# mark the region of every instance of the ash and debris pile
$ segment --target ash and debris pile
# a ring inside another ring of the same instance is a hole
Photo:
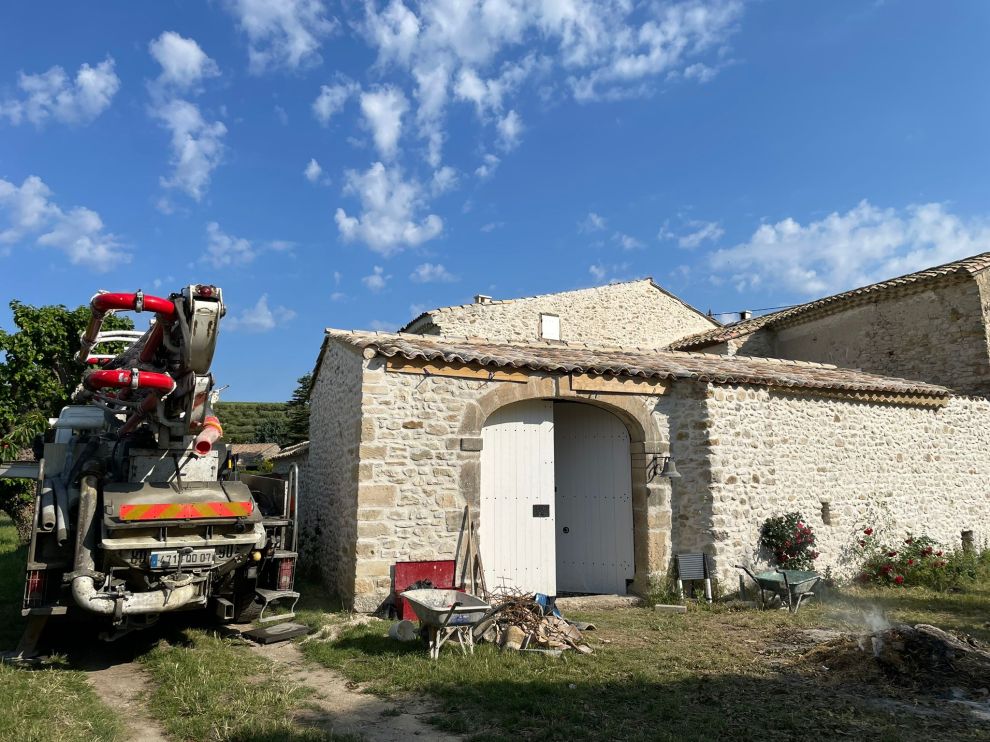
[[[823,643],[805,655],[804,660],[831,678],[844,681],[876,682],[885,680],[895,685],[910,687],[928,693],[949,692],[953,695],[963,694],[975,698],[984,699],[990,696],[990,649],[972,637],[963,634],[955,635],[926,624],[911,625],[901,624],[859,636],[849,635]]]

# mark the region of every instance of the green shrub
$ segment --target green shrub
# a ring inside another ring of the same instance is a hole
[[[761,548],[770,554],[775,564],[783,569],[810,570],[819,554],[814,548],[816,538],[812,528],[799,513],[794,512],[779,516],[768,518],[761,527],[760,544]]]

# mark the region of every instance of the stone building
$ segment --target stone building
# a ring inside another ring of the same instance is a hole
[[[719,578],[734,581],[734,564],[756,562],[759,525],[768,517],[799,509],[817,530],[821,564],[843,569],[843,553],[856,529],[883,510],[896,530],[926,532],[950,546],[965,537],[984,541],[990,509],[990,400],[962,392],[958,377],[975,390],[980,376],[967,360],[952,379],[919,369],[910,380],[887,371],[858,370],[804,360],[742,356],[729,342],[760,337],[770,350],[778,340],[776,320],[728,338],[743,324],[716,329],[715,324],[647,281],[512,301],[479,303],[427,312],[398,334],[326,330],[311,389],[311,439],[301,507],[306,542],[328,585],[358,610],[373,610],[390,592],[390,568],[398,561],[457,557],[467,508],[476,524],[487,580],[552,593],[642,593],[655,578],[668,574],[673,553],[705,551],[712,556]],[[908,277],[861,290],[872,298],[829,317],[925,295],[930,310],[917,315],[930,323],[971,321],[971,305],[961,299],[978,280]],[[679,335],[710,343],[715,353],[657,349]],[[542,313],[559,317],[547,338]],[[681,478],[662,476],[669,456]],[[901,294],[904,284],[925,284],[923,292]],[[597,295],[609,311],[588,311]],[[924,273],[959,275],[949,266]],[[622,327],[634,340],[617,342]]]
[[[649,278],[592,288],[509,300],[495,300],[483,295],[476,296],[473,304],[439,308],[424,313],[399,330],[404,333],[473,337],[504,341],[559,340],[631,347],[660,348],[687,335],[709,331],[719,327],[718,323],[660,287]]]
[[[670,343],[669,349],[816,361],[941,384],[965,394],[990,396],[990,324],[990,252],[802,304],[760,317],[690,335]]]

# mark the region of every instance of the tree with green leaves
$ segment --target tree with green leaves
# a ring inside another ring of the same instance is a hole
[[[286,445],[292,445],[309,439],[309,429],[310,407],[309,395],[312,384],[312,374],[308,373],[297,380],[297,386],[291,398],[287,404],[288,410],[288,427],[286,439]]]
[[[0,459],[13,459],[21,449],[29,447],[36,436],[46,430],[48,418],[57,416],[79,384],[86,367],[74,359],[80,345],[79,338],[90,320],[90,307],[85,305],[71,311],[63,305],[30,306],[15,300],[10,303],[16,332],[0,331]],[[0,479],[0,509],[12,517],[22,535],[27,532],[32,515],[33,483],[29,480]],[[134,329],[130,318],[111,316],[106,317],[103,328],[107,330]]]

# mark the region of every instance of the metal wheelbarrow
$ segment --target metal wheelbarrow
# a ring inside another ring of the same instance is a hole
[[[473,654],[474,644],[474,626],[485,617],[491,606],[483,600],[467,593],[451,589],[415,589],[400,593],[409,603],[423,627],[427,629],[427,637],[431,659],[437,659],[441,648],[449,639],[456,639],[464,654]]]
[[[812,571],[778,569],[754,574],[749,568],[743,565],[736,565],[736,568],[744,572],[757,585],[759,598],[762,607],[766,607],[765,593],[769,592],[779,597],[783,608],[785,605],[791,613],[796,613],[804,599],[815,596],[813,590],[821,578],[818,572]],[[745,588],[742,576],[740,576],[740,588],[743,593]]]

